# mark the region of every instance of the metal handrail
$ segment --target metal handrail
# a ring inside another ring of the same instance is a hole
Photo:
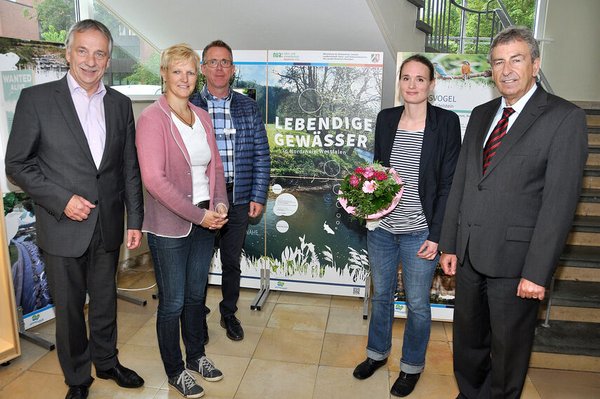
[[[459,53],[465,53],[465,43],[474,43],[474,52],[479,53],[481,44],[490,44],[494,36],[502,29],[514,25],[514,22],[508,13],[507,9],[502,0],[489,0],[486,5],[486,10],[475,10],[458,3],[457,0],[426,0],[424,7],[420,9],[419,17],[422,22],[432,27],[432,32],[427,35],[426,43],[427,51],[448,52],[453,52],[450,48],[450,39],[452,38],[455,43],[456,36],[450,35],[450,21],[453,8],[461,11],[461,30],[460,35],[457,41]],[[476,36],[467,38],[465,34],[466,13],[477,15],[477,29]],[[547,92],[554,93],[554,92],[542,70],[538,72],[538,80]],[[483,17],[491,20],[491,28],[489,34],[481,35],[481,22]],[[498,5],[493,7],[494,3]]]

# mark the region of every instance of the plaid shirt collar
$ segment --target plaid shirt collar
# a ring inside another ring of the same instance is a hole
[[[228,94],[225,98],[219,98],[211,94],[208,90],[207,85],[204,85],[200,93],[204,100],[208,102],[214,102],[223,101],[228,102],[231,100],[232,96],[232,91],[229,87]]]

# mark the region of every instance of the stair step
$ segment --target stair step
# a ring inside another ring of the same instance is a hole
[[[585,216],[577,215],[574,219],[571,230],[568,237],[567,242],[568,245],[593,246],[600,244],[600,216]]]
[[[580,199],[580,201],[577,206],[576,210],[576,214],[580,216],[600,216],[600,202],[585,202],[584,199]]]
[[[600,145],[600,128],[594,128],[588,127],[588,145],[596,146]]]
[[[600,241],[600,236],[599,232],[574,231],[569,233],[566,244],[568,245],[581,246],[596,246]]]
[[[584,281],[600,282],[600,269],[589,268],[568,266],[559,265],[556,271],[555,276],[557,280]]]
[[[580,196],[580,202],[587,202],[600,203],[600,189],[583,189]]]
[[[587,123],[588,127],[600,127],[600,115],[587,113],[589,114],[586,115]]]
[[[545,369],[568,370],[573,371],[598,372],[600,369],[600,357],[581,355],[570,355],[555,353],[534,352],[532,354],[530,361],[530,367]]]
[[[591,166],[593,165],[595,166],[600,165],[600,146],[598,145],[593,144],[589,144],[588,149],[588,156],[586,164]]]
[[[566,245],[560,257],[560,265],[587,268],[600,268],[600,247],[592,246],[578,246]]]
[[[600,189],[600,166],[596,165],[586,165],[583,176],[582,187],[586,189]]]
[[[583,216],[577,215],[574,219],[572,226],[572,231],[585,232],[600,233],[600,216]]]
[[[534,352],[554,353],[570,355],[578,355],[600,357],[600,324],[598,323],[575,322],[569,321],[555,321],[550,321],[550,327],[544,327],[540,324],[536,329],[536,333],[533,348]]]
[[[556,279],[552,299],[552,305],[585,308],[600,308],[600,282],[579,281],[557,280]]]
[[[584,169],[584,177],[590,176],[592,177],[596,177],[600,176],[600,166],[596,165],[586,165]]]
[[[581,322],[600,323],[600,308],[589,308],[565,306],[560,306],[552,304],[550,315],[550,324],[554,321],[572,321]],[[546,316],[547,304],[541,304],[537,319],[544,320]]]

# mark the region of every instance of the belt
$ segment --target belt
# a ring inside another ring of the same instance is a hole
[[[204,200],[194,205],[202,209],[209,209],[210,200]]]
[[[228,192],[232,192],[234,188],[234,184],[233,182],[231,183],[226,183],[226,189]]]

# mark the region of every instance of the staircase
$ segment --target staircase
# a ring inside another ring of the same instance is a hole
[[[530,365],[533,367],[598,372],[600,368],[600,103],[583,102],[577,104],[586,110],[589,135],[589,156],[583,179],[583,190],[572,229],[555,275],[555,280],[550,309],[548,326],[544,327],[548,301],[543,304],[540,311],[540,323],[536,331],[536,337]]]

